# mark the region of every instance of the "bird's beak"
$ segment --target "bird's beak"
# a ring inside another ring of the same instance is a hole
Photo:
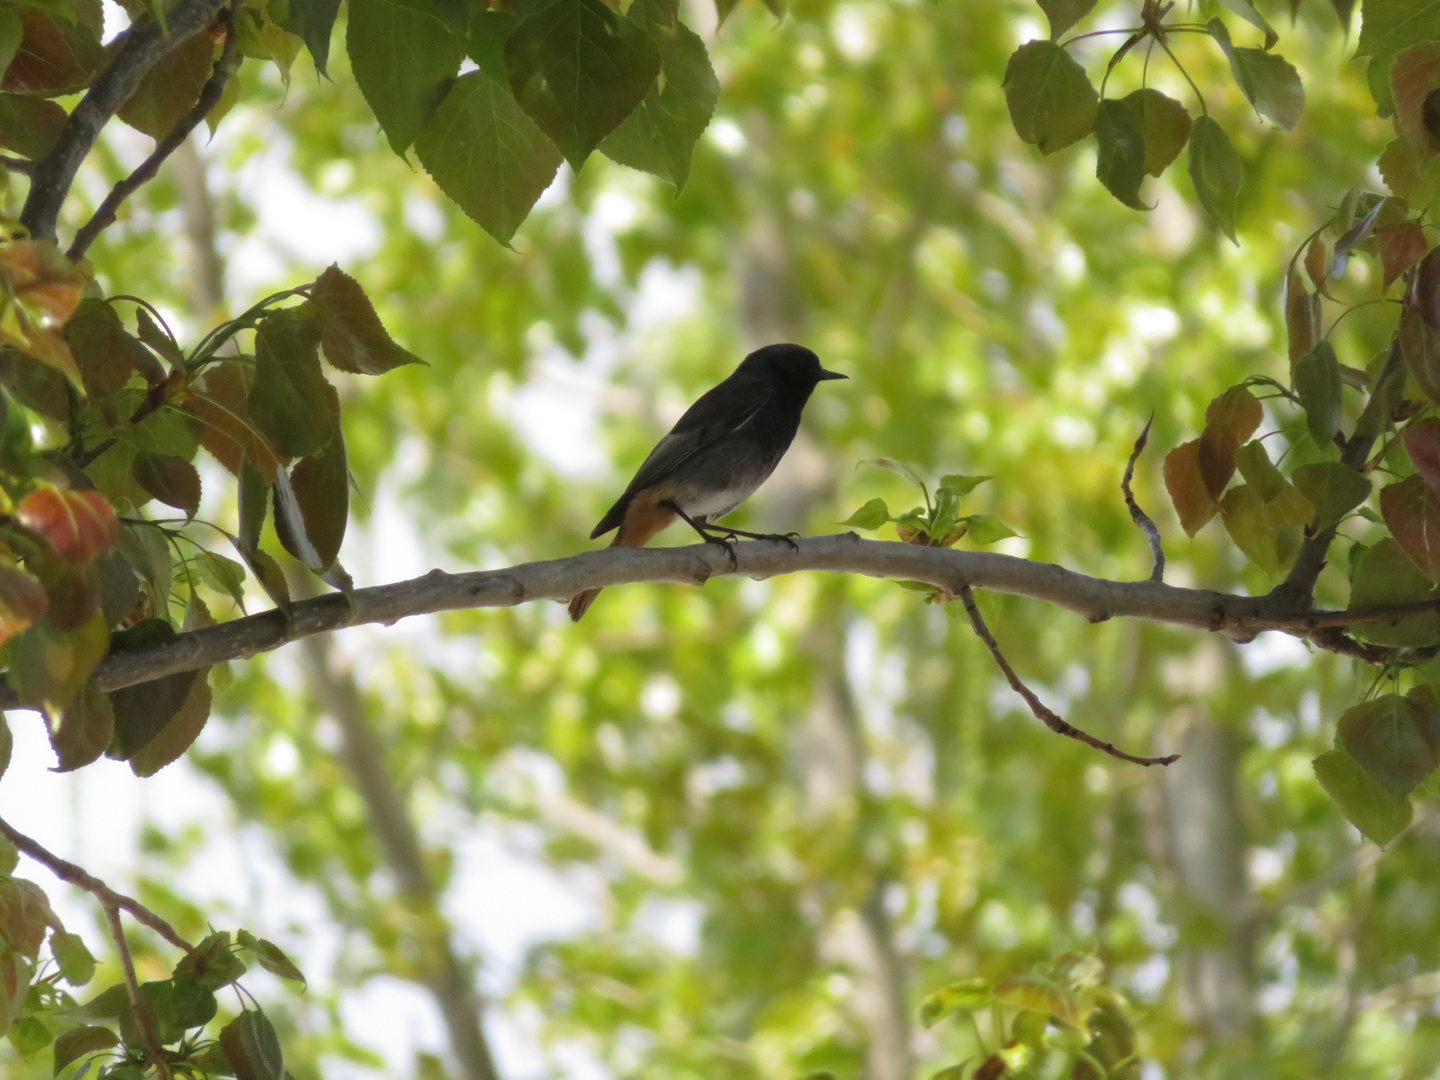
[[[821,369],[819,377],[820,381],[836,380],[841,379],[848,379],[847,375],[840,373]]]

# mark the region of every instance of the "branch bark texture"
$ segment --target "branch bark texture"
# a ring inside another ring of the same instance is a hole
[[[1223,634],[1245,642],[1264,630],[1278,630],[1329,647],[1321,631],[1351,624],[1389,622],[1439,605],[1430,601],[1358,612],[1313,610],[1279,593],[1256,597],[1171,586],[1153,581],[1121,582],[1092,577],[1055,565],[1000,554],[866,540],[851,533],[802,539],[795,551],[786,543],[759,541],[735,544],[736,564],[716,545],[650,549],[606,548],[556,560],[523,564],[504,569],[450,574],[437,570],[412,580],[355,590],[350,598],[333,594],[293,604],[290,624],[280,611],[272,611],[181,634],[156,645],[110,654],[93,673],[102,689],[110,690],[271,650],[290,640],[358,624],[391,624],[405,617],[448,610],[511,606],[541,600],[565,601],[586,588],[648,582],[702,585],[710,578],[730,575],[760,579],[808,570],[926,582],[945,595],[957,597],[965,586],[1028,597],[1071,610],[1096,623],[1114,617],[1137,618]],[[1389,652],[1351,642],[1355,656],[1382,663]],[[0,685],[0,709],[24,707],[11,688]]]
[[[98,138],[104,126],[134,93],[146,73],[173,48],[211,25],[226,0],[180,0],[167,10],[165,30],[152,18],[132,25],[118,40],[113,58],[74,109],[53,149],[36,163],[20,221],[34,238],[54,240],[58,216],[80,166]]]

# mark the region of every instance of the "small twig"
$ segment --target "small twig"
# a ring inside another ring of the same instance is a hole
[[[975,631],[984,643],[1012,688],[1024,699],[1035,717],[1045,723],[1054,732],[1076,740],[1118,759],[1145,766],[1158,765],[1169,766],[1181,756],[1174,754],[1162,757],[1144,757],[1132,755],[1120,750],[1112,744],[1098,739],[1068,723],[1046,706],[1019,678],[1006,659],[978,609],[969,585],[964,585],[959,588],[959,595]]]
[[[240,63],[239,36],[236,25],[236,5],[232,4],[225,13],[225,41],[220,55],[194,106],[179,120],[169,134],[158,142],[153,152],[128,176],[115,185],[89,220],[77,232],[66,256],[77,262],[101,232],[116,221],[119,207],[127,198],[157,174],[161,165],[189,136],[219,102],[227,82]]]
[[[1131,489],[1131,483],[1138,458],[1147,444],[1154,417],[1153,411],[1135,443],[1122,478],[1121,488],[1132,520],[1144,533],[1154,561],[1150,580],[1158,582],[1163,580],[1165,560],[1158,528],[1150,517],[1138,506]]]
[[[108,925],[120,958],[124,981],[131,1007],[145,1043],[145,1049],[161,1080],[168,1080],[170,1072],[162,1057],[159,1044],[154,1033],[151,1014],[140,995],[138,979],[121,922],[119,908],[111,903],[103,903]]]
[[[58,878],[91,894],[107,909],[123,910],[173,945],[189,953],[195,950],[170,924],[134,899],[114,890],[79,866],[52,853],[31,838],[19,832],[7,822],[0,818],[0,833],[19,851],[50,869]]]
[[[34,170],[35,162],[26,159],[13,157],[6,155],[0,155],[0,165],[9,171],[28,175]]]

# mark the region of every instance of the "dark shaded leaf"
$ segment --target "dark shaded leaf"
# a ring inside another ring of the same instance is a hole
[[[157,737],[186,702],[197,679],[197,671],[188,671],[112,691],[109,696],[114,709],[115,737],[110,756],[127,761]],[[175,636],[175,630],[164,619],[148,619],[114,635],[111,648],[116,652],[161,644]]]
[[[195,34],[168,52],[148,70],[135,91],[116,115],[126,123],[154,139],[164,138],[195,104],[212,71],[215,45],[208,33]]]
[[[1235,47],[1224,24],[1218,19],[1211,19],[1207,25],[1210,32],[1225,53],[1238,86],[1259,114],[1269,119],[1284,130],[1291,131],[1298,123],[1304,108],[1305,94],[1299,74],[1293,66],[1276,54],[1260,49]]]
[[[1011,119],[1017,133],[1023,141],[1036,145],[1042,154],[1053,153],[1089,135],[1094,128],[1099,105],[1098,94],[1080,65],[1063,49],[1050,41],[1031,41],[1018,48],[1008,62],[1003,84]]]
[[[108,62],[108,56],[95,31],[85,24],[52,17],[36,7],[22,7],[19,12],[23,36],[15,55],[0,81],[0,90],[53,97],[78,91],[86,87]]]
[[[1382,514],[1395,539],[1405,552],[1431,581],[1440,580],[1440,506],[1420,476],[1414,475],[1398,483],[1389,485],[1381,490],[1380,503]]]
[[[640,104],[661,69],[661,54],[648,33],[642,27],[612,11],[598,0],[557,0],[523,21],[505,43],[505,63],[514,99],[578,172],[590,152]]]
[[[94,762],[103,754],[110,744],[114,731],[115,718],[109,700],[93,679],[86,678],[78,694],[60,712],[59,720],[51,734],[51,743],[57,758],[57,771],[69,772]]]
[[[1418,474],[1433,494],[1440,495],[1440,419],[1425,417],[1408,424],[1401,434],[1403,445]]]
[[[133,468],[135,480],[146,492],[167,505],[183,510],[188,518],[193,518],[198,510],[201,496],[201,481],[198,472],[190,462],[177,457],[142,452],[136,456]]]
[[[299,458],[323,448],[333,432],[329,403],[334,392],[322,374],[318,351],[322,334],[314,318],[296,309],[281,309],[266,316],[257,327],[255,378],[246,403],[257,428],[281,454]]]
[[[1096,177],[1123,204],[1135,209],[1148,209],[1139,199],[1139,189],[1145,175],[1146,151],[1145,139],[1139,120],[1133,111],[1119,100],[1109,99],[1100,102],[1095,120],[1095,135],[1098,147]]]
[[[1409,824],[1413,811],[1408,800],[1399,798],[1387,791],[1343,748],[1336,748],[1315,759],[1313,765],[1317,780],[1351,823],[1368,839],[1382,846],[1390,841]]]
[[[466,53],[482,71],[503,86],[508,86],[508,77],[504,61],[504,44],[521,22],[520,17],[512,12],[480,9],[472,12],[467,30]]]
[[[236,981],[246,972],[247,966],[235,953],[232,947],[231,936],[228,931],[214,931],[197,944],[193,952],[182,958],[172,970],[172,980],[177,983],[188,983],[212,993]]]
[[[159,366],[141,343],[126,331],[119,316],[110,304],[95,299],[84,299],[64,326],[63,334],[81,374],[87,393],[103,395],[119,390],[136,370],[146,374]]]
[[[1342,715],[1337,726],[1340,741],[1353,758],[1386,790],[1397,797],[1404,798],[1440,764],[1433,746],[1422,734],[1418,723],[1420,709],[1414,702],[1397,694],[1387,694],[1351,708]]]
[[[61,1033],[54,1040],[54,1058],[53,1075],[58,1076],[69,1065],[90,1054],[109,1049],[118,1045],[120,1041],[119,1036],[109,1028],[96,1026],[80,1026]]]
[[[1189,140],[1192,123],[1190,115],[1181,103],[1153,89],[1145,88],[1128,94],[1122,101],[1136,116],[1143,136],[1145,149],[1145,172],[1153,176],[1160,176],[1178,156]]]
[[[0,145],[26,158],[37,159],[44,156],[55,144],[68,118],[64,109],[53,101],[26,95],[0,93]]]
[[[1440,402],[1440,332],[1426,322],[1419,311],[1412,307],[1404,311],[1399,322],[1396,333],[1402,356],[1410,375],[1425,395],[1433,401]]]
[[[498,241],[506,246],[536,201],[553,180],[561,162],[561,155],[536,125],[521,110],[507,89],[480,72],[469,73],[456,80],[442,104],[416,138],[416,152],[424,166],[445,194]]]
[[[1357,471],[1337,462],[1324,462],[1298,466],[1291,477],[1296,489],[1316,508],[1316,529],[1323,529],[1335,524],[1367,498],[1372,490],[1371,482]]]
[[[247,461],[241,472],[238,492],[239,510],[239,522],[238,545],[242,554],[250,554],[258,550],[260,537],[264,525],[269,486],[257,470]]]
[[[394,152],[403,155],[440,104],[464,57],[463,44],[445,17],[440,5],[429,0],[351,0],[347,24],[347,47],[355,79],[385,133]]]
[[[302,39],[312,56],[316,70],[323,76],[329,77],[327,68],[333,28],[338,14],[340,0],[287,0],[286,4],[272,7],[281,28]]]
[[[321,344],[326,360],[339,370],[358,374],[377,375],[406,364],[425,364],[421,359],[398,345],[384,328],[370,301],[357,281],[333,264],[318,277],[311,292],[311,304],[321,332]]]
[[[237,1080],[283,1080],[284,1072],[281,1046],[272,1026],[264,1014],[257,1010],[246,1010],[224,1027],[219,1036],[221,1046]]]
[[[1242,175],[1242,167],[1228,136],[1214,119],[1202,115],[1193,122],[1189,143],[1189,173],[1198,201],[1210,217],[1232,241],[1236,241],[1235,231],[1238,193]]]
[[[128,758],[128,763],[135,776],[149,777],[176,760],[191,746],[203,729],[210,715],[212,700],[207,668],[195,672],[185,699],[156,734]]]
[[[1342,418],[1342,390],[1338,360],[1329,342],[1321,341],[1309,354],[1294,365],[1292,376],[1294,387],[1305,410],[1307,427],[1317,446],[1324,450],[1330,450],[1339,431]]]

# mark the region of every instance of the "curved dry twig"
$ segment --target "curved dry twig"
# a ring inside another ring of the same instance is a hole
[[[1179,754],[1151,757],[1137,756],[1121,750],[1112,744],[1101,740],[1067,722],[1044,704],[1015,673],[981,615],[969,585],[959,589],[959,596],[973,627],[1014,691],[1024,699],[1033,714],[1054,732],[1081,742],[1120,760],[1144,766],[1168,766],[1179,759]]]
[[[1165,557],[1158,528],[1154,522],[1139,506],[1132,492],[1131,485],[1136,464],[1147,443],[1154,417],[1153,411],[1146,424],[1137,438],[1122,477],[1121,489],[1132,520],[1144,534],[1153,557],[1153,568],[1149,579],[1158,583],[1163,580]]]

